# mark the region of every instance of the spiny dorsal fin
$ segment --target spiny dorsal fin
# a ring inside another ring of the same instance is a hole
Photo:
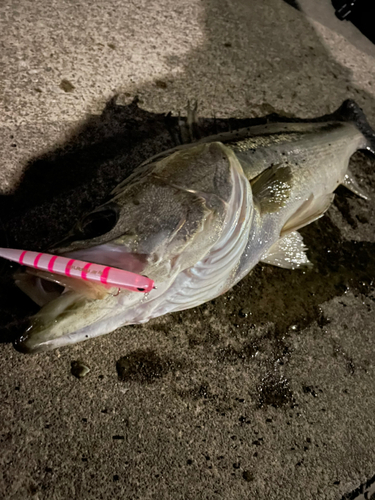
[[[290,195],[292,174],[290,166],[281,166],[278,164],[267,169],[251,181],[252,192],[254,198],[258,203],[262,213],[272,213],[277,211],[285,205]]]
[[[290,218],[283,227],[279,236],[283,236],[289,233],[307,225],[321,217],[327,211],[333,200],[335,195],[331,194],[324,195],[316,198],[311,194],[310,196]]]
[[[295,230],[277,241],[262,258],[261,262],[267,263],[276,266],[289,269],[295,269],[302,266],[312,265],[308,259],[305,252],[306,251],[306,247],[303,242],[302,236]]]

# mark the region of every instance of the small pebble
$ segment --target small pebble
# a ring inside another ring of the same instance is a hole
[[[77,378],[81,379],[85,377],[90,371],[90,367],[85,363],[79,360],[75,361],[71,361],[71,374]]]

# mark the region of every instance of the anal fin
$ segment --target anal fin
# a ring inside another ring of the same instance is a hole
[[[330,193],[316,198],[311,194],[310,196],[288,220],[283,227],[280,233],[281,237],[300,228],[305,226],[323,216],[330,206],[333,201],[335,195]]]
[[[342,183],[346,188],[358,196],[366,200],[369,200],[369,197],[362,189],[357,183],[350,172],[348,170],[348,173],[346,174]]]
[[[288,269],[295,269],[304,266],[312,265],[308,259],[306,253],[306,247],[303,242],[302,236],[297,231],[293,231],[277,241],[261,259],[261,262]]]

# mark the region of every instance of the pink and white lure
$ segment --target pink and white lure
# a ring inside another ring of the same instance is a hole
[[[148,293],[154,288],[154,281],[145,276],[140,275],[124,270],[83,261],[50,254],[14,249],[0,248],[0,257],[16,262],[22,265],[49,272],[61,275],[101,284],[106,286],[124,288],[132,291]]]

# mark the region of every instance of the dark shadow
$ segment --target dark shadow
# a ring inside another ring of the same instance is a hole
[[[335,9],[336,16],[341,20],[349,21],[353,23],[361,32],[364,35],[373,43],[375,43],[375,38],[373,22],[373,2],[370,0],[351,0],[350,2],[346,0],[332,0],[332,3]]]
[[[357,488],[351,492],[344,495],[341,500],[372,500],[375,495],[375,475],[368,480],[362,484]]]
[[[293,6],[305,14],[308,19],[313,19],[333,31],[347,39],[353,45],[363,52],[368,54],[374,56],[375,50],[373,43],[374,35],[372,25],[371,7],[370,6],[371,0],[330,0],[316,0],[314,3],[309,0],[298,0],[294,1],[284,0],[288,4]],[[298,6],[293,5],[295,2]]]
[[[284,0],[287,4],[295,8],[295,9],[300,10],[300,7],[297,0]]]

